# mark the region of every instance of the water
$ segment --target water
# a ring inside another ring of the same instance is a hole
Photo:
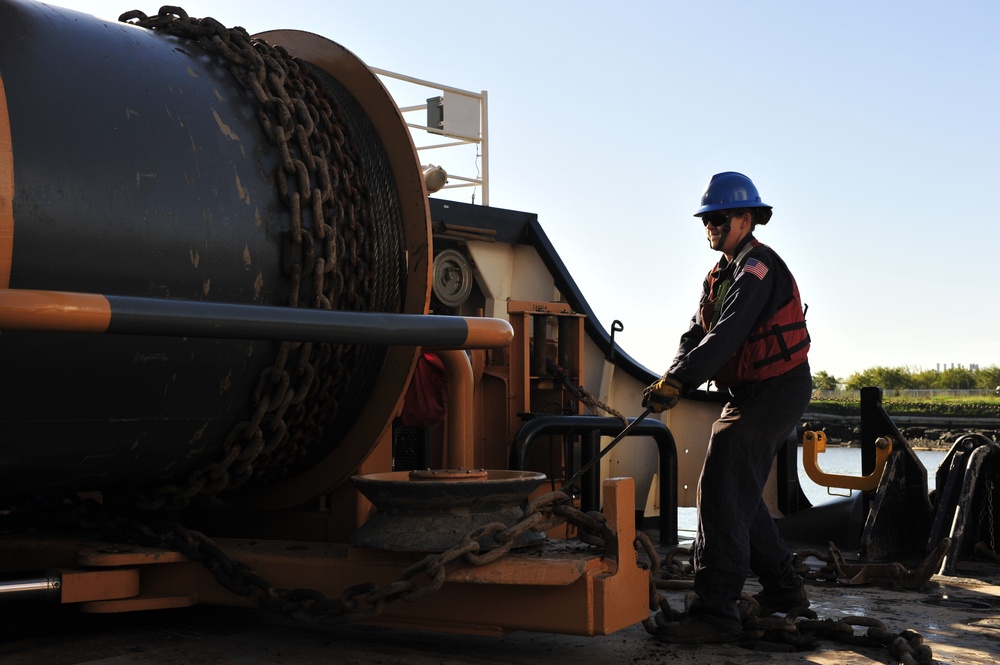
[[[836,446],[828,446],[825,452],[819,454],[818,459],[819,468],[826,473],[857,476],[861,475],[861,449]],[[802,465],[802,450],[801,445],[798,449],[798,478],[803,491],[813,506],[853,494],[848,490],[836,488],[831,489],[815,484],[806,474]],[[927,470],[929,490],[934,487],[934,475],[940,463],[948,453],[947,449],[921,450],[914,451]],[[682,540],[694,537],[697,523],[696,509],[692,507],[680,507],[678,511],[678,529]]]
[[[857,448],[831,446],[817,456],[819,468],[826,473],[861,476],[861,449]],[[799,481],[804,493],[813,505],[826,502],[836,498],[850,495],[849,490],[835,489],[829,491],[826,487],[817,485],[807,476],[802,465],[802,446],[798,450],[798,469]],[[934,475],[940,463],[947,454],[948,449],[938,449],[934,450],[918,450],[914,451],[928,472],[928,488],[932,489],[934,485]]]

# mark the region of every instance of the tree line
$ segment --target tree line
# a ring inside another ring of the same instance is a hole
[[[840,379],[822,370],[813,375],[813,388],[819,390],[835,390],[839,389],[856,390],[869,386],[878,386],[886,390],[907,389],[922,389],[955,390],[982,389],[993,390],[1000,387],[1000,367],[993,365],[987,367],[974,369],[955,367],[942,370],[919,370],[906,367],[874,367],[853,374],[845,379]]]

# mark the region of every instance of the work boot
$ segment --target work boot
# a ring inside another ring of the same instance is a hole
[[[668,643],[683,644],[726,643],[735,641],[740,638],[740,633],[726,630],[705,621],[701,620],[694,616],[689,615],[679,621],[669,622],[660,626],[658,633],[658,640]]]
[[[761,575],[760,580],[763,590],[753,596],[759,605],[758,616],[764,617],[779,612],[785,613],[798,608],[807,608],[810,604],[803,579],[795,570],[790,559],[785,564],[779,574],[775,577]]]
[[[759,605],[758,616],[767,616],[779,612],[786,613],[794,609],[809,607],[810,603],[805,587],[800,578],[798,587],[773,590],[765,589],[753,596]]]

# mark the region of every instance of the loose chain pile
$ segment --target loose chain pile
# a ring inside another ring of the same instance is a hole
[[[782,617],[759,617],[759,604],[753,596],[744,592],[738,604],[744,625],[739,645],[748,649],[773,652],[789,652],[815,650],[820,647],[819,640],[830,640],[853,646],[885,648],[896,663],[907,665],[927,665],[934,662],[932,649],[917,631],[909,628],[894,634],[883,621],[869,617],[849,616],[820,620],[815,612],[807,608],[794,609]],[[859,579],[886,586],[892,583],[905,589],[917,589],[931,576],[924,571],[938,568],[951,543],[945,540],[914,573],[899,564],[848,564],[834,544],[830,543],[831,553],[828,557],[815,550],[805,550],[795,553],[795,569],[808,579],[850,584],[857,584]],[[692,550],[681,546],[674,547],[660,560],[654,547],[646,546],[645,551],[657,573],[651,577],[650,608],[655,614],[642,623],[650,635],[659,636],[661,628],[667,623],[681,620],[685,614],[671,607],[668,599],[654,589],[693,589],[694,566],[691,560]],[[811,557],[823,560],[826,564],[816,571],[804,562]],[[918,576],[923,578],[922,582],[916,583]]]

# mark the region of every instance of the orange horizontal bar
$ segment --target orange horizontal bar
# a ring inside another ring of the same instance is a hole
[[[32,330],[89,333],[171,335],[194,337],[260,339],[297,339],[338,343],[400,344],[445,349],[500,348],[510,345],[514,330],[506,320],[478,317],[452,317],[374,312],[331,311],[225,303],[132,297],[34,290],[0,289],[0,330]]]
[[[50,291],[0,289],[0,330],[40,330],[102,333],[106,331],[111,319],[111,307],[106,297],[98,294],[84,294]]]
[[[173,609],[191,607],[197,604],[197,597],[193,595],[143,594],[131,598],[91,601],[79,604],[80,611],[93,614],[113,614],[117,613]]]
[[[61,600],[63,604],[127,598],[137,596],[140,592],[140,574],[137,568],[121,568],[110,570],[61,570]]]
[[[466,341],[462,348],[502,348],[508,346],[513,339],[513,329],[509,322],[501,319],[472,317],[464,317],[468,330]]]

